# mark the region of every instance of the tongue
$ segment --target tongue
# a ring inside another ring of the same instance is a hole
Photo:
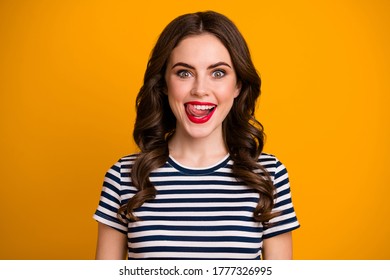
[[[187,113],[196,117],[198,117],[200,118],[205,116],[209,114],[209,110],[200,110],[195,108],[194,105],[188,104],[187,103],[186,109]]]

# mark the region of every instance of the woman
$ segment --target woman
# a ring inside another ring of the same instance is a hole
[[[263,153],[264,136],[262,126],[254,117],[255,103],[260,94],[260,79],[253,65],[246,42],[234,24],[223,15],[210,11],[183,15],[173,20],[162,32],[153,50],[147,66],[143,85],[137,97],[137,117],[134,129],[134,138],[140,149],[139,153],[122,158],[107,172],[99,205],[94,217],[99,223],[96,259],[122,259],[127,252],[127,259],[292,259],[292,244],[291,231],[299,227],[292,204],[286,168],[274,156]]]

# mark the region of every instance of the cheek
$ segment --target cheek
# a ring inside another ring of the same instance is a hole
[[[169,83],[171,84],[167,84],[167,92],[169,104],[172,111],[176,117],[176,118],[180,117],[178,115],[182,113],[184,101],[185,96],[183,87],[177,84],[175,84]]]
[[[224,85],[219,88],[220,96],[222,99],[226,100],[230,100],[234,99],[239,95],[240,91],[240,90],[235,83],[230,83]]]
[[[167,93],[170,100],[174,101],[174,100],[178,101],[182,101],[182,99],[186,96],[188,91],[189,91],[189,87],[188,83],[184,83],[179,81],[174,82],[170,81],[172,82],[167,83]]]

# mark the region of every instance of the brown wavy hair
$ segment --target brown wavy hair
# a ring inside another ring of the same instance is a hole
[[[211,11],[206,11],[182,15],[170,22],[162,32],[153,49],[147,65],[144,77],[144,83],[140,90],[136,99],[136,105],[137,115],[133,135],[135,142],[140,147],[140,152],[132,168],[131,177],[133,186],[139,190],[126,204],[122,205],[118,212],[119,216],[124,217],[131,221],[136,221],[140,219],[132,212],[146,201],[154,199],[156,190],[149,178],[150,173],[164,164],[169,156],[168,144],[169,138],[175,133],[176,119],[169,106],[166,91],[165,73],[167,62],[173,49],[186,37],[206,33],[216,36],[229,51],[236,74],[238,82],[241,86],[240,94],[235,99],[231,110],[223,122],[223,137],[233,162],[233,174],[245,184],[255,189],[260,195],[259,201],[254,213],[254,219],[267,226],[269,220],[278,214],[271,212],[274,204],[274,187],[266,170],[258,163],[258,159],[263,149],[265,137],[263,127],[254,117],[256,101],[260,95],[261,80],[253,64],[248,47],[243,37],[233,22],[224,15]]]

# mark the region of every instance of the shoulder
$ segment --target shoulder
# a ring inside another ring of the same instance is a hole
[[[131,154],[124,156],[120,157],[111,167],[110,170],[114,170],[118,172],[123,172],[123,169],[131,169],[138,156],[137,152],[133,154]]]
[[[278,168],[283,165],[281,162],[275,155],[267,153],[261,153],[258,159],[258,163],[259,163],[265,168],[268,170],[269,169],[274,169]]]
[[[278,161],[279,161],[275,155],[268,153],[263,153],[265,152],[261,153],[258,159],[258,162],[262,164],[262,165],[267,164],[274,164]]]
[[[287,175],[287,169],[285,166],[275,155],[267,153],[263,153],[259,156],[258,163],[262,165],[262,167],[266,169],[272,179],[274,179],[283,175]]]
[[[121,164],[122,165],[133,165],[133,164],[138,157],[139,154],[137,153],[133,153],[135,154],[130,154],[122,157],[120,158],[119,159],[117,163]]]
[[[131,173],[132,167],[136,159],[138,154],[132,154],[120,157],[107,171],[104,180],[104,186],[110,189],[115,190],[120,193],[125,189],[131,187]]]
[[[123,178],[123,174],[128,173],[130,172],[133,165],[136,159],[138,154],[131,154],[129,155],[123,156],[117,160],[114,164],[111,165],[107,172],[106,177],[115,177],[118,182],[122,176]]]

